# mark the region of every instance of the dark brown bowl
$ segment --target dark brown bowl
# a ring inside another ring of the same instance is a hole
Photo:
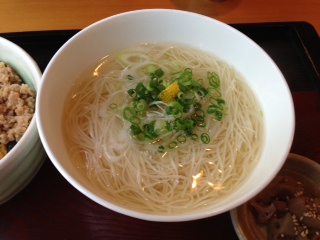
[[[295,154],[290,153],[285,163],[277,176],[282,175],[290,176],[298,182],[302,183],[308,191],[319,196],[320,190],[320,165],[314,161],[302,156]],[[235,230],[240,240],[255,240],[268,239],[268,234],[266,226],[262,224],[258,224],[249,203],[250,201],[230,211],[232,222]]]

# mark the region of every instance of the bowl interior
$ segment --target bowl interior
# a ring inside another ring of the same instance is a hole
[[[281,167],[289,151],[293,137],[294,123],[294,110],[290,92],[283,76],[275,64],[265,52],[251,40],[241,33],[227,25],[213,19],[193,13],[173,10],[142,10],[116,15],[100,21],[79,32],[62,47],[51,60],[43,75],[37,103],[37,117],[40,136],[48,155],[54,164],[66,179],[75,187],[90,198],[104,206],[128,215],[149,220],[172,221],[190,220],[214,215],[231,209],[243,203],[267,185]],[[126,47],[143,42],[166,42],[179,43],[201,49],[217,56],[233,65],[244,77],[252,88],[261,104],[265,123],[265,142],[261,158],[254,172],[242,187],[208,211],[196,214],[187,214],[183,216],[156,216],[138,213],[111,204],[106,201],[81,177],[68,159],[68,155],[63,141],[62,124],[64,102],[71,86],[84,70],[108,54]]]

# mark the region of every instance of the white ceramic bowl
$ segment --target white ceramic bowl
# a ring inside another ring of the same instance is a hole
[[[270,57],[255,43],[237,30],[225,24],[205,16],[183,11],[158,9],[142,10],[124,13],[104,19],[82,30],[61,47],[49,63],[44,73],[39,91],[37,105],[37,118],[40,136],[48,155],[61,174],[77,189],[85,195],[101,205],[120,213],[142,219],[157,221],[184,221],[207,217],[222,213],[238,206],[251,198],[266,186],[276,174],[285,160],[291,146],[294,130],[294,109],[291,95],[284,77]],[[172,42],[190,45],[211,53],[230,63],[243,75],[258,97],[261,103],[265,121],[266,135],[261,158],[254,171],[247,181],[232,194],[208,210],[196,213],[188,213],[181,215],[161,216],[136,212],[111,203],[105,199],[80,175],[69,160],[67,151],[63,140],[62,123],[64,103],[69,90],[77,77],[87,68],[109,53],[140,42]]]
[[[40,140],[34,115],[26,132],[20,140],[9,153],[0,160],[0,205],[13,197],[18,193],[30,182],[41,167],[45,154],[42,144]],[[12,66],[27,84],[37,90],[41,79],[41,72],[36,62],[32,59],[30,55],[17,45],[1,37],[0,38],[0,60]]]

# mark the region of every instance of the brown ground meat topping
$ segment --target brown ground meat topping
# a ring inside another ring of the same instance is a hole
[[[0,61],[0,160],[7,154],[8,150],[8,144],[18,142],[22,136],[25,132],[33,116],[35,108],[35,100],[36,92],[27,86],[29,85],[23,83],[21,79],[13,69],[8,65]]]

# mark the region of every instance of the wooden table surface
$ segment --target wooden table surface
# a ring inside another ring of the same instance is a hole
[[[287,79],[293,98],[296,114],[296,129],[291,152],[308,157],[320,164],[320,42],[318,36],[320,32],[320,0],[223,0],[212,2],[205,0],[154,0],[150,1],[134,0],[129,1],[121,0],[50,0],[0,0],[0,35],[14,41],[30,53],[35,59],[43,71],[53,53],[73,34],[62,32],[58,42],[57,33],[43,35],[20,35],[15,33],[22,32],[56,30],[81,29],[103,18],[126,11],[149,8],[166,8],[186,10],[206,15],[229,24],[240,23],[289,22],[304,21],[310,23],[311,27],[302,24],[298,25],[299,32],[297,35],[295,27],[279,25],[269,27],[253,26],[236,26],[254,39],[257,43],[264,48],[277,63]],[[47,157],[39,172],[27,187],[12,199],[0,206],[0,240],[43,239],[150,239],[203,239],[230,240],[237,238],[228,212],[217,216],[195,221],[176,223],[164,223],[144,221],[125,216],[104,208],[87,198],[70,185],[61,175]]]
[[[164,8],[185,10],[202,14],[215,18],[226,23],[246,23],[269,22],[296,21],[306,21],[312,24],[316,28],[318,33],[320,33],[320,0],[210,0],[116,0],[31,0],[0,0],[0,33],[9,32],[48,30],[81,29],[99,20],[112,15],[127,11],[150,8]]]

